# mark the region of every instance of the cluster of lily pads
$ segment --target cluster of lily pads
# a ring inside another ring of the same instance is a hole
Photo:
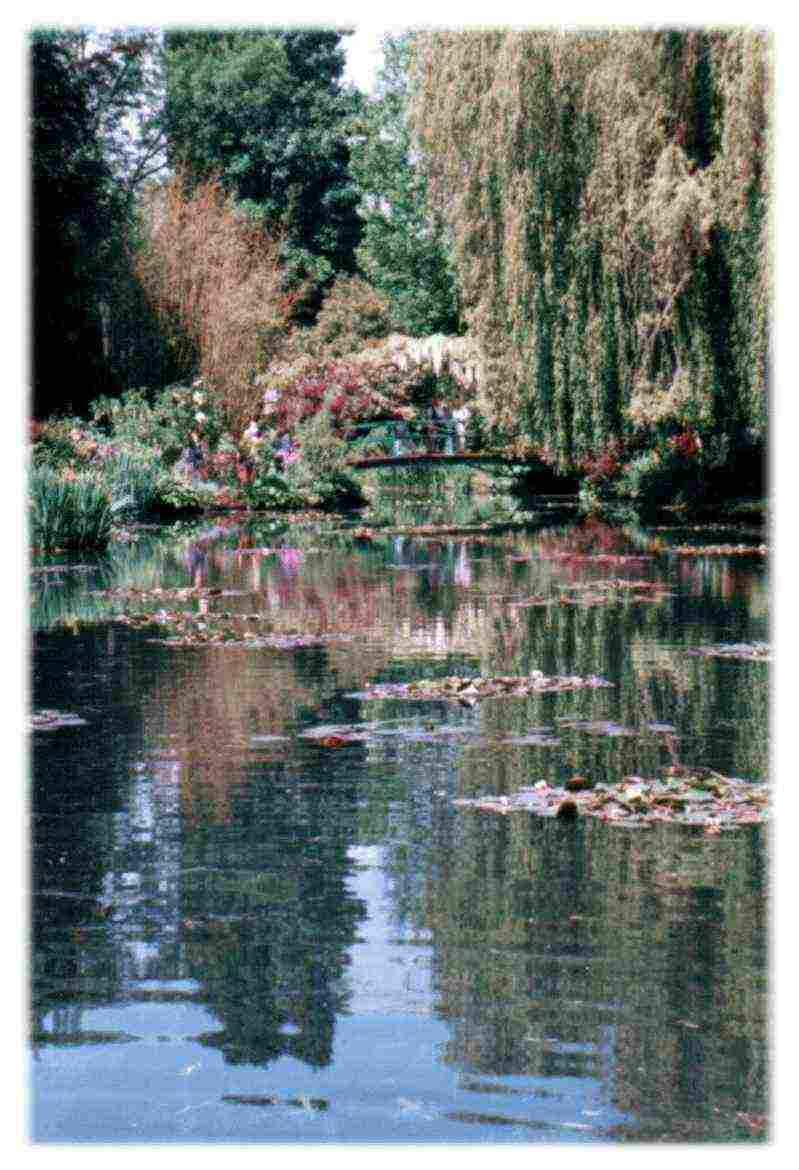
[[[421,537],[454,536],[475,536],[521,530],[529,526],[529,520],[486,522],[476,524],[450,525],[388,525],[377,528],[361,525],[346,529],[346,534],[357,539],[372,540],[388,535],[416,536]]]
[[[425,679],[402,683],[375,683],[360,692],[354,692],[348,696],[360,699],[375,699],[398,698],[414,700],[454,700],[469,703],[485,698],[506,696],[521,697],[535,693],[572,691],[584,688],[610,687],[614,685],[599,676],[547,676],[541,671],[535,670],[525,676],[466,677],[450,676],[439,679]]]
[[[673,595],[659,582],[644,580],[626,580],[619,578],[608,580],[573,584],[569,586],[571,593],[562,592],[554,596],[535,595],[512,602],[514,608],[522,608],[538,606],[567,605],[587,606],[618,603],[621,599],[635,603],[658,603]]]
[[[772,662],[771,649],[768,643],[757,642],[749,644],[737,643],[738,644],[729,643],[693,648],[686,650],[687,655],[706,658],[721,658],[751,661]]]
[[[573,716],[558,716],[556,729],[552,724],[530,727],[520,734],[500,731],[485,732],[479,723],[442,724],[435,721],[402,718],[367,721],[351,724],[319,725],[298,733],[298,739],[324,747],[341,747],[354,743],[373,743],[384,737],[394,737],[411,742],[478,742],[482,745],[490,744],[494,747],[515,746],[558,747],[561,741],[557,734],[563,730],[580,732],[594,736],[636,738],[642,735],[677,735],[677,730],[672,724],[651,722],[638,729],[623,726],[611,720],[578,718]],[[252,738],[253,747],[287,740],[287,736],[259,735]]]
[[[169,589],[161,587],[144,588],[130,586],[90,591],[90,596],[119,599],[129,601],[139,601],[190,600],[196,598],[214,598],[224,596],[231,596],[242,595],[243,590],[225,590],[219,587],[186,586]]]
[[[31,713],[29,721],[29,730],[34,731],[45,731],[56,730],[66,727],[87,726],[87,721],[76,714],[66,713],[51,709],[40,709]]]
[[[270,620],[263,615],[255,614],[240,615],[224,612],[219,614],[203,615],[176,613],[165,615],[163,624],[165,636],[151,640],[175,647],[193,647],[209,645],[221,645],[288,650],[321,647],[333,641],[350,641],[351,635],[339,633],[329,634],[308,634],[296,632],[275,632],[271,629],[259,631],[246,626]]]
[[[631,826],[644,826],[662,822],[699,826],[710,834],[733,829],[742,825],[760,823],[768,818],[768,785],[724,776],[708,768],[692,767],[670,767],[663,777],[652,780],[630,775],[617,783],[592,783],[584,777],[574,776],[561,786],[553,786],[543,780],[530,787],[521,788],[511,796],[488,796],[456,799],[454,803],[461,807],[502,814],[523,811],[539,816],[572,819],[582,816],[595,817],[610,823]]]
[[[614,554],[610,553],[578,553],[570,551],[547,551],[544,559],[556,561],[567,561],[571,563],[580,563],[618,565],[635,564],[652,560],[651,554],[637,553]]]
[[[132,628],[145,629],[157,628],[161,635],[148,640],[173,647],[196,647],[210,645],[218,645],[289,650],[320,647],[334,641],[338,642],[351,640],[352,635],[344,633],[303,633],[296,631],[274,631],[270,615],[256,613],[245,614],[222,611],[215,613],[201,613],[162,609],[155,612],[144,612],[140,614],[119,613],[113,616],[112,621]],[[266,630],[257,628],[265,623],[269,626]]]
[[[670,554],[684,556],[767,556],[769,551],[767,544],[752,545],[742,544],[718,544],[716,545],[678,545],[669,547],[664,550]]]

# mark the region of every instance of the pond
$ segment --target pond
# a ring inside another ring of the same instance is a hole
[[[31,1137],[38,1142],[254,1142],[597,1143],[755,1140],[764,1136],[768,1111],[768,860],[765,816],[728,824],[543,816],[512,806],[520,790],[673,775],[689,764],[762,787],[768,772],[768,564],[754,532],[637,529],[533,515],[528,526],[415,536],[393,532],[381,518],[216,519],[166,532],[144,530],[89,564],[67,556],[35,564],[32,576],[32,707],[41,714],[31,734]],[[547,678],[602,679],[608,686],[425,697],[375,684],[528,677],[537,669]],[[434,511],[417,501],[406,504],[413,524]]]

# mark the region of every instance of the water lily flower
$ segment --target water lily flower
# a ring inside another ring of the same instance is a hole
[[[197,423],[201,426],[206,420],[207,416],[203,412],[199,411],[195,415],[195,419]]]

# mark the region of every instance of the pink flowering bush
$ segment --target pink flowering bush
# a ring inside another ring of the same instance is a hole
[[[678,434],[671,436],[667,441],[667,445],[670,451],[686,460],[696,459],[702,449],[702,441],[693,429],[688,428]]]
[[[261,420],[264,426],[278,433],[293,433],[300,424],[307,421],[324,409],[329,412],[333,425],[342,429],[357,422],[389,418],[412,418],[415,412],[409,402],[416,377],[400,370],[383,356],[371,356],[368,352],[341,358],[329,358],[304,355],[289,363],[272,367],[267,377],[260,379],[265,386]]]

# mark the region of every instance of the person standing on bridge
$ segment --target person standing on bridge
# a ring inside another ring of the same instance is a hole
[[[463,404],[453,411],[452,417],[454,424],[458,451],[465,451],[465,446],[466,425],[471,417],[471,412],[465,404]]]
[[[446,405],[443,400],[434,400],[431,406],[431,437],[430,446],[433,451],[451,453],[449,449],[451,441],[449,433],[449,426],[450,416]]]

